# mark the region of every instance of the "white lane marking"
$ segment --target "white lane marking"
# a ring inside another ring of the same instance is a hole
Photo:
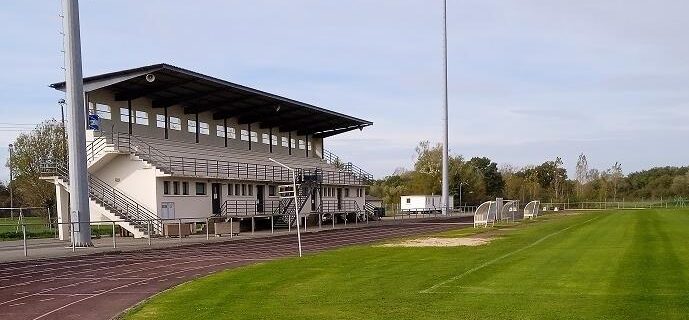
[[[528,245],[513,251],[507,253],[503,255],[483,263],[460,274],[438,283],[426,289],[420,291],[418,292],[426,294],[431,293],[435,293],[434,290],[438,288],[458,280],[470,274],[493,264],[504,259],[528,249],[535,246],[552,237],[565,231],[570,229],[587,223],[591,221],[599,218],[600,217],[595,217],[578,224],[572,225],[563,229],[556,231],[545,236]]]
[[[84,298],[67,304],[34,318],[34,320],[40,319],[70,306],[103,294],[111,292],[115,290],[128,287],[137,283],[133,283],[127,284],[121,286],[109,289],[100,293],[89,296]],[[215,267],[227,264],[235,263],[234,259],[233,261],[229,261],[208,266],[204,266],[185,269],[170,273],[165,276],[170,276],[178,273],[191,271],[192,270],[197,270],[206,268],[211,267]],[[149,281],[159,278],[164,276],[159,276],[148,279]],[[139,281],[144,283],[144,280]]]
[[[26,298],[36,295],[61,289],[78,285],[94,280],[92,279],[88,279],[86,280],[80,281],[72,284],[59,286],[53,288],[49,288],[36,293],[17,298],[2,302],[0,302],[0,305],[3,305],[9,303]],[[182,264],[186,264],[194,262],[192,261],[185,261],[187,262],[182,262],[166,265],[168,267]],[[212,258],[214,259],[201,260],[195,261],[196,262],[214,261],[220,258]],[[134,271],[129,272],[122,273],[124,274],[129,273],[133,273]],[[236,262],[233,259],[232,262]],[[137,283],[138,281],[132,282]]]

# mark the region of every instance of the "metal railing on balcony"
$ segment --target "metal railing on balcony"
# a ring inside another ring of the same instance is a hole
[[[150,163],[165,173],[173,175],[214,178],[278,182],[291,182],[290,172],[283,167],[271,165],[213,159],[167,155],[136,136],[123,133],[106,133],[104,137],[110,140],[116,151],[131,153]],[[338,185],[361,185],[366,183],[366,178],[361,175],[355,174],[350,171],[322,171],[323,184]],[[94,156],[103,148],[99,138],[93,141]],[[316,169],[302,169],[303,172]]]
[[[241,217],[278,215],[281,211],[280,209],[284,206],[280,200],[264,200],[262,203],[255,199],[248,199],[246,200],[225,200],[222,205],[220,211],[219,216],[226,216]]]
[[[359,212],[360,210],[358,203],[354,200],[349,199],[339,200],[322,200],[322,203],[319,209],[320,212],[328,213],[329,212]]]

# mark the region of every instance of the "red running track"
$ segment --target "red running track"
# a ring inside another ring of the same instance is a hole
[[[208,274],[257,262],[296,255],[296,236],[292,234],[272,237],[240,240],[208,244],[198,244],[169,248],[96,254],[83,256],[4,263],[0,264],[0,319],[110,319],[139,302],[159,292],[176,285]],[[460,228],[460,224],[421,223],[329,230],[301,234],[304,253],[312,253],[353,244],[363,244],[393,238]]]

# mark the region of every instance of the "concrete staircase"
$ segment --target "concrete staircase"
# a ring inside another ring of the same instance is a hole
[[[89,190],[90,206],[92,213],[98,213],[110,220],[131,233],[136,238],[142,238],[149,237],[153,235],[162,234],[162,222],[156,221],[157,215],[147,208],[140,204],[124,193],[111,186],[102,180],[89,173]],[[44,176],[50,176],[65,189],[69,191],[69,175],[65,165],[60,162],[47,162],[42,165],[41,171]]]

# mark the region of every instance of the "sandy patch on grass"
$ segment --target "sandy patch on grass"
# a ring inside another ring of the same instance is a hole
[[[488,243],[494,238],[463,237],[465,238],[423,238],[407,240],[401,242],[384,244],[380,247],[444,247],[467,246],[480,246]]]

